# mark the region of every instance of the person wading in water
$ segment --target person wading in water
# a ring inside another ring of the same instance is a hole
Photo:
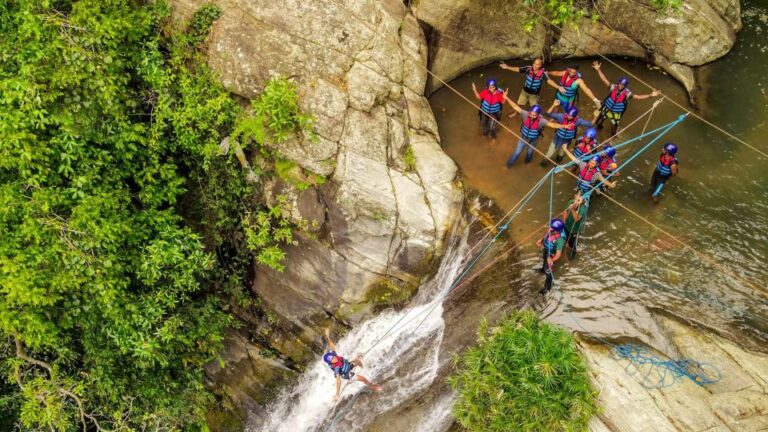
[[[679,160],[675,156],[678,149],[676,145],[672,143],[665,143],[663,147],[663,151],[658,161],[652,177],[650,190],[652,201],[658,202],[661,191],[666,183],[672,176],[677,175],[678,171]]]
[[[565,244],[564,229],[564,222],[560,219],[551,219],[549,228],[545,236],[536,242],[537,247],[542,248],[543,258],[543,264],[540,272],[545,274],[545,282],[544,287],[539,293],[544,294],[550,291],[553,281],[553,277],[552,268],[554,264],[561,256]]]
[[[649,94],[640,95],[632,93],[628,87],[629,83],[629,79],[625,77],[620,77],[616,84],[611,84],[602,71],[600,62],[595,61],[592,66],[597,72],[601,80],[609,89],[609,93],[604,100],[600,109],[600,113],[595,122],[599,130],[602,129],[604,120],[607,119],[612,123],[611,135],[615,135],[618,133],[619,123],[626,109],[630,99],[634,99],[641,100],[659,96],[661,92],[654,90]]]
[[[533,105],[529,111],[524,110],[508,98],[507,100],[511,107],[522,116],[521,137],[518,141],[516,150],[509,158],[506,163],[507,168],[511,168],[523,150],[526,145],[526,140],[529,145],[525,161],[525,163],[529,163],[532,159],[533,151],[537,144],[542,132],[543,127],[547,127],[555,129],[563,128],[565,126],[543,119],[541,115],[541,107],[538,105]]]
[[[568,206],[562,215],[562,218],[565,222],[564,234],[567,240],[567,244],[570,249],[569,256],[568,254],[569,259],[574,259],[576,255],[577,251],[578,235],[583,222],[587,215],[588,205],[583,199],[580,192],[577,192],[572,201],[569,202]]]
[[[483,135],[491,138],[494,145],[496,143],[497,129],[501,115],[502,108],[506,98],[508,88],[503,92],[499,91],[497,87],[497,82],[493,79],[489,79],[486,84],[486,88],[479,92],[477,90],[476,85],[472,82],[472,89],[477,99],[481,101],[479,114],[480,123]]]
[[[363,367],[362,359],[359,354],[351,361],[348,360],[336,354],[336,346],[330,337],[330,329],[326,328],[324,334],[330,350],[324,354],[323,359],[326,364],[330,367],[334,374],[336,382],[336,392],[333,398],[334,402],[339,399],[341,387],[341,379],[349,380],[353,378],[364,384],[370,389],[378,392],[384,390],[381,386],[370,382],[368,379],[361,375],[356,376],[353,371],[355,367]]]

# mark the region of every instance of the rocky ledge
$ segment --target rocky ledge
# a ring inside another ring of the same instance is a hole
[[[414,0],[411,5],[415,16],[431,27],[430,46],[430,68],[437,78],[429,80],[428,91],[432,92],[441,86],[441,81],[448,81],[462,73],[493,61],[515,58],[529,58],[546,53],[555,58],[571,57],[620,56],[648,59],[664,69],[682,83],[692,96],[696,91],[695,67],[712,61],[726,54],[735,43],[735,34],[741,27],[739,0],[686,0],[678,10],[656,11],[649,0],[598,0],[591,2],[590,12],[597,20],[588,17],[563,27],[562,32],[540,20],[529,33],[523,30],[532,13],[518,1],[501,2],[490,0]]]
[[[590,425],[591,432],[707,432],[724,431],[755,432],[768,430],[768,355],[750,351],[730,341],[666,317],[656,316],[661,338],[665,339],[665,345],[676,351],[675,356],[693,359],[716,366],[722,372],[722,379],[718,383],[701,386],[686,378],[662,389],[648,389],[626,371],[627,362],[615,359],[610,348],[582,339],[578,343],[586,358],[595,386],[600,391],[599,402],[603,411]],[[630,366],[629,371],[636,370]]]

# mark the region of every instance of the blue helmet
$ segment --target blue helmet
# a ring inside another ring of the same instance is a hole
[[[618,84],[626,87],[627,86],[629,85],[629,79],[626,77],[620,77],[619,81],[618,79]]]
[[[594,128],[588,128],[584,133],[584,137],[591,140],[591,139],[595,139],[597,136],[597,130]]]
[[[324,354],[323,359],[325,363],[330,364],[331,364],[332,360],[335,355],[333,352],[328,352]]]
[[[550,224],[550,228],[555,231],[563,231],[565,227],[564,223],[561,219],[557,218],[551,220]]]
[[[486,83],[486,87],[488,87],[492,86],[497,87],[497,83],[495,79],[491,78],[492,79],[488,79]]]
[[[615,156],[616,153],[616,149],[613,147],[609,145],[608,145],[604,147],[604,152],[608,157],[612,157]]]
[[[664,149],[668,154],[672,155],[676,154],[676,153],[678,149],[676,145],[672,143],[665,143],[664,145]]]
[[[572,107],[567,111],[567,115],[570,117],[576,117],[578,114],[578,110],[576,107]]]
[[[594,161],[598,164],[600,164],[602,162],[602,158],[598,155],[595,155],[590,158],[590,161]]]
[[[536,104],[537,105],[533,105],[530,109],[530,112],[538,114],[541,114],[542,109],[540,105]]]

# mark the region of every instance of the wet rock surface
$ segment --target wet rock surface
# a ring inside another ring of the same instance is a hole
[[[750,351],[730,341],[667,317],[655,315],[660,329],[660,336],[665,338],[672,349],[678,352],[678,356],[692,359],[715,366],[722,372],[722,379],[714,384],[700,386],[684,377],[668,387],[657,389],[649,389],[640,384],[637,378],[628,374],[627,370],[636,371],[641,375],[645,373],[645,369],[626,368],[628,362],[615,359],[610,349],[604,345],[581,339],[579,345],[585,357],[596,388],[600,391],[599,401],[604,411],[589,425],[592,432],[686,431],[768,431],[768,355]]]

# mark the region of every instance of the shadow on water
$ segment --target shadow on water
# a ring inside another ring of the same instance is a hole
[[[605,199],[594,198],[576,261],[562,260],[556,271],[564,291],[567,309],[575,314],[588,331],[607,337],[635,337],[654,344],[655,325],[649,310],[658,309],[708,327],[757,350],[768,351],[768,273],[762,263],[768,258],[768,185],[766,178],[768,159],[690,116],[656,145],[623,169],[613,198],[715,260],[719,266],[704,261],[672,239]],[[766,9],[748,5],[744,14],[744,27],[735,50],[725,58],[701,70],[702,84],[705,88],[700,114],[767,152],[763,139],[768,130],[768,47]],[[522,156],[511,170],[504,166],[518,139],[502,128],[495,146],[480,136],[475,109],[445,87],[429,99],[439,126],[443,149],[459,164],[467,184],[497,201],[502,208],[510,208],[549,170],[538,165],[543,156],[536,154],[531,164],[524,164]],[[655,206],[647,196],[648,183],[664,141],[679,143],[680,174],[667,185],[661,203]],[[454,80],[450,85],[472,100],[471,81],[480,86],[492,76],[516,99],[522,84],[521,75],[501,70],[496,63],[473,70]],[[643,62],[620,60],[619,64],[678,102],[687,101],[683,88],[669,76]],[[513,224],[513,233],[519,240],[549,219],[549,187],[544,187]],[[554,209],[563,209],[574,192],[575,178],[559,173],[555,182]],[[681,109],[665,101],[654,112],[647,129],[670,122],[683,113]],[[585,81],[600,98],[607,92],[588,61],[579,61]],[[632,101],[622,123],[626,125],[652,107],[649,100]],[[644,131],[644,119],[623,131],[615,142],[626,140]],[[502,123],[519,134],[520,117],[507,118],[512,109],[505,107]],[[537,264],[538,250],[531,243],[521,253],[521,258]],[[611,82],[623,74],[617,67],[603,63],[603,70]],[[567,314],[556,313],[549,319],[579,330]],[[628,158],[647,141],[641,141],[619,152],[620,161]],[[543,90],[542,106],[548,107],[554,97],[551,87]],[[544,152],[553,134],[548,128],[538,146]],[[590,120],[592,109],[584,96],[579,106]],[[637,81],[630,85],[636,93],[649,93],[648,89]],[[551,70],[561,69],[565,64],[558,62],[546,66]],[[540,276],[526,269],[538,284]],[[604,129],[599,138],[606,139],[610,133]]]

